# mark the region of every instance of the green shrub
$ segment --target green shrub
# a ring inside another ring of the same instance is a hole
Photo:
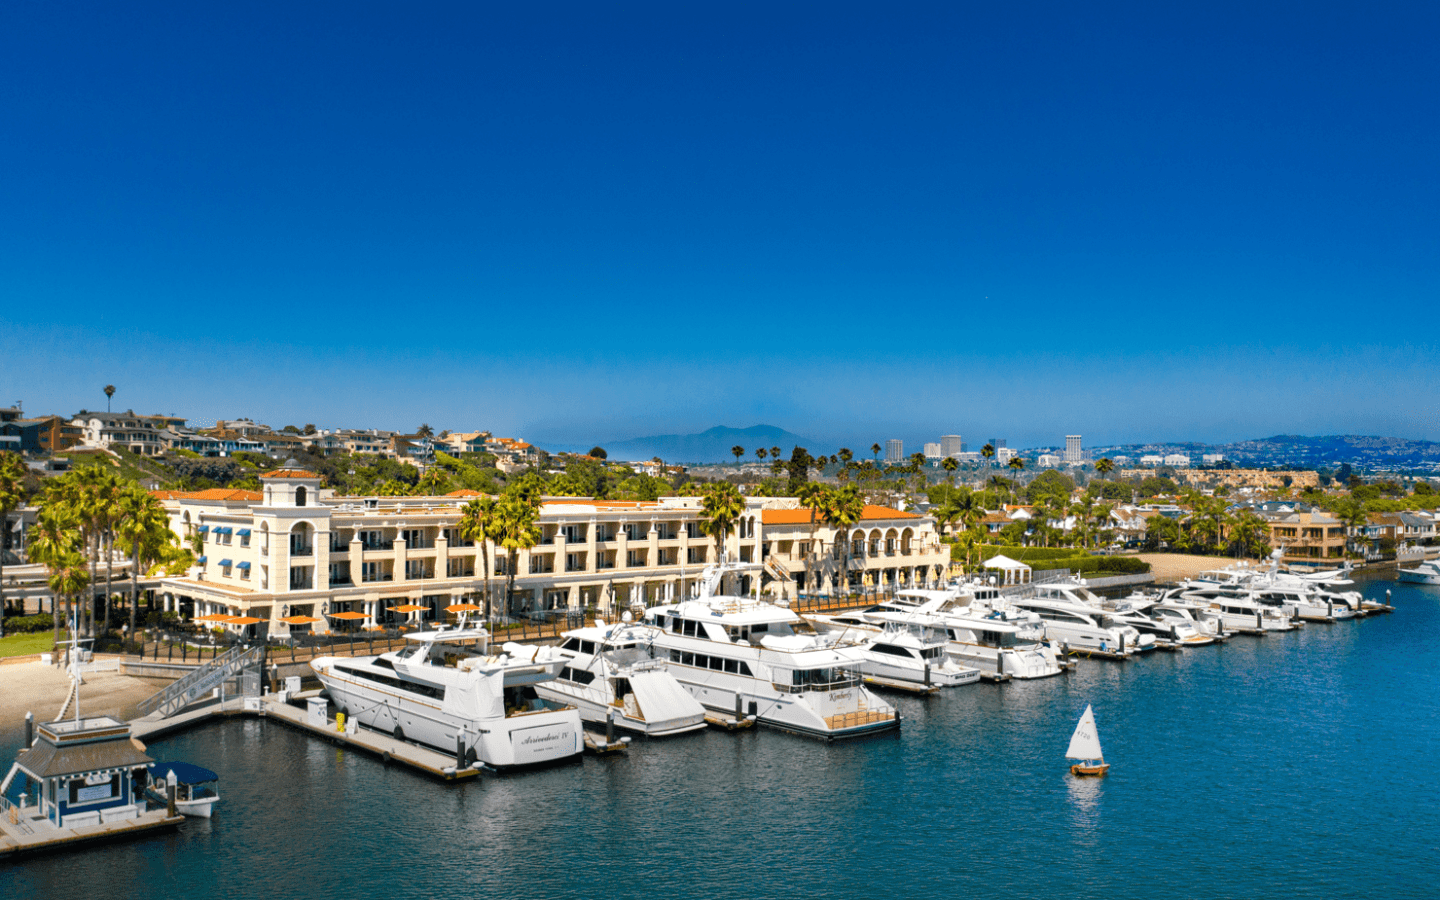
[[[35,633],[53,630],[54,620],[52,614],[39,614],[28,616],[14,616],[5,619],[4,624],[6,633]]]

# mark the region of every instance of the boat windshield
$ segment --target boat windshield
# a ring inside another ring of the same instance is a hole
[[[850,687],[858,683],[858,678],[852,671],[839,667],[825,667],[821,668],[790,670],[789,685],[777,680],[776,687],[786,692],[797,693],[808,691],[828,691]],[[783,678],[784,670],[776,670],[777,679]]]

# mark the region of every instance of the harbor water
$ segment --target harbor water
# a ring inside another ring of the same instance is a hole
[[[636,741],[629,755],[455,787],[326,743],[275,722],[236,719],[153,743],[152,757],[195,762],[220,773],[223,801],[212,820],[188,820],[176,834],[13,862],[0,866],[0,898],[231,896],[235,897],[721,897],[1106,897],[1435,897],[1440,890],[1440,588],[1371,581],[1358,584],[1373,599],[1392,589],[1397,613],[1167,654],[1124,663],[1081,660],[1074,674],[1039,681],[963,686],[932,698],[894,697],[906,721],[897,735],[832,746],[767,730],[738,734],[710,731],[668,740]],[[1111,774],[1102,780],[1073,779],[1062,753],[1085,705],[1093,705]]]

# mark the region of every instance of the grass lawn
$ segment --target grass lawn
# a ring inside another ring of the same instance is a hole
[[[53,642],[53,634],[50,630],[45,632],[8,634],[0,640],[0,657],[10,657],[37,654],[51,651]],[[61,641],[68,639],[68,632],[62,629],[61,634]]]

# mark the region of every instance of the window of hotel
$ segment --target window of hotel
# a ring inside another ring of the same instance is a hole
[[[646,552],[642,550],[627,550],[627,567],[642,567],[646,565]]]

